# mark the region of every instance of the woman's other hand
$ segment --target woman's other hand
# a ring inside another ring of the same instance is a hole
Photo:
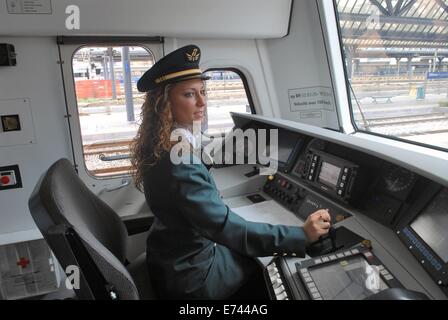
[[[331,217],[328,210],[321,209],[309,215],[303,226],[304,231],[307,238],[308,243],[312,243],[318,240],[320,236],[327,234],[331,225]]]

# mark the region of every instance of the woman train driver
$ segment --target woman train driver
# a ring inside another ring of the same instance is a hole
[[[178,49],[167,55],[146,72],[138,82],[138,91],[147,92],[142,109],[142,122],[132,147],[132,163],[135,169],[135,181],[138,188],[144,191],[146,199],[155,216],[147,242],[147,260],[152,282],[160,298],[189,299],[221,299],[237,297],[247,298],[240,293],[249,291],[256,297],[266,297],[261,269],[254,257],[272,256],[279,253],[297,256],[304,256],[306,243],[312,242],[328,232],[330,217],[327,211],[321,210],[311,214],[302,227],[296,227],[250,222],[243,219],[222,202],[213,179],[204,165],[198,160],[175,164],[170,159],[170,151],[175,142],[170,141],[171,131],[181,127],[191,145],[195,144],[194,137],[190,132],[193,121],[203,120],[206,106],[205,77],[199,68],[201,50],[193,44]],[[195,155],[189,153],[189,160],[194,160]],[[263,287],[260,293],[258,286]]]

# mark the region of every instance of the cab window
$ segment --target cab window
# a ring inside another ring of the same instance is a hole
[[[446,1],[409,0],[405,1],[383,0],[376,1],[354,0],[336,0],[337,10],[345,60],[346,70],[350,88],[353,121],[358,130],[446,150],[448,149],[448,44],[446,40],[448,35],[448,13]]]
[[[204,122],[203,130],[206,135],[213,136],[221,136],[231,131],[233,127],[233,121],[229,112],[248,113],[255,113],[250,93],[244,76],[238,69],[209,69],[206,73],[210,78],[207,82],[207,121]]]
[[[154,56],[145,48],[137,46],[133,47],[115,46],[113,47],[83,47],[74,53],[72,62],[82,143],[85,166],[89,174],[95,177],[101,177],[128,174],[130,168],[129,149],[130,143],[135,136],[139,126],[138,121],[145,95],[137,90],[136,83],[146,70],[154,64]]]

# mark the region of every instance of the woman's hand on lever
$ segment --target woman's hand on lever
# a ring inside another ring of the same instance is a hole
[[[331,217],[327,209],[321,209],[309,215],[303,226],[304,231],[307,238],[307,243],[310,244],[318,240],[322,236],[328,233],[329,229],[331,225]]]

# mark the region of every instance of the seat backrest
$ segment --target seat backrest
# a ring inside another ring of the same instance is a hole
[[[84,280],[88,279],[94,269],[99,271],[99,276],[103,278],[108,288],[113,287],[119,299],[139,299],[138,292],[131,276],[125,267],[127,231],[119,216],[105,203],[92,192],[87,187],[78,176],[72,164],[66,159],[61,159],[56,162],[45,172],[36,186],[29,200],[29,205],[32,216],[38,227],[64,270],[71,264],[75,263],[79,268]],[[83,298],[96,296],[81,291],[87,289],[91,292],[98,284],[87,283],[90,288],[80,288],[76,295]],[[94,265],[85,262],[86,255]],[[74,244],[73,237],[80,240]]]

